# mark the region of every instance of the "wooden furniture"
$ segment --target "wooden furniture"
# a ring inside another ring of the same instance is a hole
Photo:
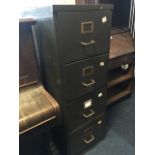
[[[109,72],[108,91],[108,105],[118,100],[123,97],[128,95],[132,93],[133,88],[134,68],[134,46],[132,38],[128,32],[122,32],[122,31],[117,29],[112,31],[112,37],[110,45],[109,65]]]
[[[82,154],[87,149],[91,147],[99,141],[105,136],[105,110],[107,99],[107,83],[108,61],[109,56],[110,34],[111,27],[112,5],[75,5],[67,6],[69,5],[60,6],[55,6],[36,9],[33,13],[35,17],[39,15],[37,23],[35,26],[36,41],[38,44],[38,51],[40,59],[40,64],[42,71],[42,78],[44,85],[50,94],[52,94],[59,102],[62,112],[63,122],[61,126],[53,129],[53,137],[58,148],[62,154],[73,155]]]
[[[31,27],[37,22],[32,19],[27,18],[25,19],[20,19],[19,24],[19,81],[19,142],[19,149],[20,155],[48,155],[49,149],[49,136],[51,128],[59,124],[60,120],[60,110],[59,106],[57,102],[44,88],[40,81],[38,66],[33,38],[32,31]]]

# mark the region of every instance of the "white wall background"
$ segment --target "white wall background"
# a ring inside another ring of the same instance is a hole
[[[55,4],[59,4],[57,5],[62,4],[66,5],[69,4],[75,5],[73,4],[75,4],[75,0],[21,0],[21,2],[20,0],[18,4],[19,8],[19,19],[21,16],[21,12],[26,9],[29,8],[31,9],[32,8],[44,6],[49,6]]]
[[[24,9],[25,8],[38,7],[42,6],[46,6],[56,4],[75,4],[75,0],[23,0],[19,1],[19,4],[18,4],[20,11]]]

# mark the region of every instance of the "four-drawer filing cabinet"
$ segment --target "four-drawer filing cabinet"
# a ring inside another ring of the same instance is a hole
[[[46,89],[59,101],[62,113],[63,120],[62,124],[53,131],[56,144],[62,154],[74,155],[83,153],[88,148],[96,143],[105,136],[105,110],[107,98],[107,76],[108,66],[109,48],[111,24],[111,20],[113,5],[68,5],[62,6],[54,5],[56,6],[35,9],[31,11],[38,21],[34,29],[35,36],[38,49],[40,65],[42,73],[42,80]]]

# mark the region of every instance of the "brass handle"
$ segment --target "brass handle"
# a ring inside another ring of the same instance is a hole
[[[92,78],[90,83],[87,83],[83,82],[82,85],[86,87],[90,86],[96,83],[94,79],[93,80]]]
[[[83,117],[88,118],[94,115],[95,114],[94,110],[90,110],[90,113],[88,114],[83,114],[82,113]]]
[[[88,140],[84,139],[83,139],[86,144],[88,144],[92,142],[92,140],[93,142],[95,138],[94,135],[91,134],[90,136],[92,137]]]
[[[93,44],[95,44],[95,42],[96,41],[92,40],[88,42],[83,42],[82,40],[81,45],[85,46]]]

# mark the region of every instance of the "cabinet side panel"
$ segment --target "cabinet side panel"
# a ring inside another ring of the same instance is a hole
[[[39,13],[43,12],[42,17],[40,15],[38,19],[37,18],[37,23],[35,27],[34,28],[36,41],[37,43],[38,55],[40,64],[42,79],[42,81],[45,87],[49,92],[51,94],[56,98],[56,100],[60,102],[61,100],[61,84],[60,65],[60,60],[58,55],[57,42],[57,36],[55,28],[55,23],[53,15],[53,12],[51,7],[45,7],[47,8],[38,9]],[[46,15],[46,16],[43,15],[45,11]]]

